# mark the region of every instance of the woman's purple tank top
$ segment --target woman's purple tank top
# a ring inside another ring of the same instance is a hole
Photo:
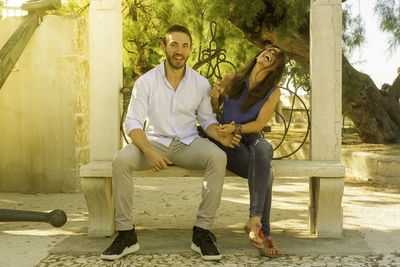
[[[261,99],[252,106],[249,111],[245,113],[241,110],[240,105],[247,98],[249,90],[249,83],[248,78],[246,78],[243,92],[240,98],[236,99],[230,98],[231,99],[224,98],[224,102],[222,120],[221,124],[228,124],[234,121],[238,124],[245,124],[250,122],[255,121],[261,108],[270,95],[276,88],[276,87],[269,91],[267,95],[262,99]]]

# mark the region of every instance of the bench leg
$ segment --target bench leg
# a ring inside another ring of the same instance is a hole
[[[315,234],[319,237],[324,238],[336,238],[340,237],[343,231],[343,217],[342,200],[344,188],[344,177],[334,178],[311,177],[309,185],[310,186],[309,217],[309,228],[310,232]]]
[[[114,211],[114,207],[112,189],[112,182],[111,177],[102,178],[86,177],[82,177],[82,189],[87,203],[89,214],[89,219],[88,236],[93,237],[100,237],[111,236],[115,233]]]

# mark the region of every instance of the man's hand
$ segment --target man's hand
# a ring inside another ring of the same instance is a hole
[[[219,136],[220,136],[233,133],[235,129],[235,123],[233,120],[230,124],[226,124],[218,126],[217,128],[217,132]]]
[[[210,137],[217,141],[218,141],[223,145],[227,147],[233,148],[236,146],[238,146],[242,135],[230,133],[228,134],[220,134],[217,129],[218,125],[215,123],[210,125],[209,125],[205,131],[206,134]]]
[[[235,146],[239,146],[240,141],[241,137],[241,135],[239,134],[231,134],[233,133],[229,134],[219,135],[219,140],[221,144],[227,147],[234,148]]]
[[[146,153],[145,154],[151,167],[154,172],[158,172],[165,169],[169,169],[168,164],[172,164],[172,162],[166,157],[153,149]]]

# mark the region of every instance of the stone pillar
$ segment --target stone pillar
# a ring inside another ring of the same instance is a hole
[[[87,200],[89,213],[89,236],[109,236],[113,234],[115,229],[114,220],[114,209],[111,186],[111,163],[115,153],[120,149],[120,96],[119,92],[122,87],[123,75],[122,64],[122,25],[121,0],[91,0],[89,12],[89,62],[90,70],[89,74],[90,100],[90,163],[79,170],[82,178],[82,189]]]
[[[342,41],[341,37],[342,17],[342,5],[341,0],[311,0],[310,5],[310,53],[311,95],[311,161],[329,161],[340,162],[341,152],[341,97],[342,91],[341,87],[342,81],[341,73],[342,65]],[[342,213],[341,202],[344,186],[344,177],[331,178],[311,177],[310,186],[310,231],[315,233],[320,237],[339,237],[342,232]],[[339,201],[339,205],[331,206],[334,201]]]
[[[120,106],[120,98],[119,91],[122,87],[123,68],[122,57],[122,27],[121,0],[92,0],[90,5],[89,14],[89,62],[90,70],[89,74],[90,98],[90,157],[91,161],[111,161],[114,155],[120,148],[119,116]]]

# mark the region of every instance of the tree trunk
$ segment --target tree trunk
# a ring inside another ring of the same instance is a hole
[[[398,96],[400,89],[395,90],[395,88],[400,88],[400,78],[396,79],[397,82],[392,94],[382,95],[372,80],[369,76],[354,69],[345,57],[343,57],[342,87],[343,99],[343,112],[352,120],[359,135],[362,140],[367,143],[400,143],[400,105],[394,96]],[[310,59],[309,58],[309,25],[304,25],[300,28],[299,32],[291,35],[283,35],[278,33],[277,26],[279,22],[272,25],[266,21],[267,14],[263,19],[259,17],[255,20],[253,26],[249,27],[245,24],[240,22],[240,18],[236,18],[232,15],[229,20],[240,29],[242,30],[249,41],[261,48],[268,42],[272,42],[282,48],[287,54],[288,58],[295,60],[309,70]]]
[[[342,71],[343,79],[343,93],[349,93],[350,89],[356,91],[354,97],[348,99],[344,104],[348,110],[348,115],[352,120],[359,135],[364,142],[369,143],[400,143],[400,104],[395,99],[395,97],[388,94],[381,94],[377,87],[369,76],[354,69],[344,56],[343,58],[343,67]]]

